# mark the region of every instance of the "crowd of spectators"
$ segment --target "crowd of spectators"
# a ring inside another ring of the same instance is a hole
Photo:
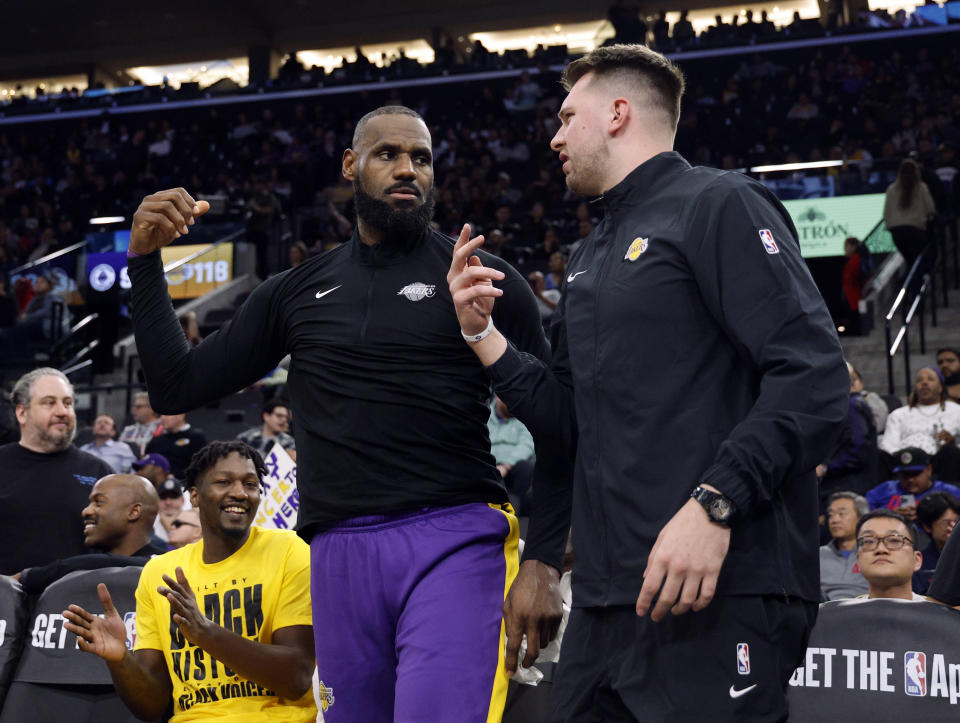
[[[569,194],[549,142],[555,131],[561,91],[555,73],[544,67],[513,77],[440,86],[421,86],[302,101],[284,101],[13,126],[0,133],[0,277],[19,265],[82,239],[91,216],[129,215],[144,195],[160,188],[182,185],[200,197],[219,196],[225,216],[245,224],[249,239],[257,244],[260,275],[286,267],[288,248],[279,248],[280,227],[285,229],[293,263],[345,240],[353,230],[352,188],[339,176],[341,152],[349,145],[354,120],[375,104],[402,103],[420,110],[430,123],[435,145],[436,225],[451,233],[467,220],[488,236],[487,247],[515,264],[543,292],[551,292],[563,272],[564,255],[597,224],[603,209]],[[884,191],[894,180],[902,158],[914,155],[938,212],[954,213],[958,205],[956,148],[960,142],[960,79],[953,70],[960,64],[960,48],[934,37],[919,43],[906,38],[892,50],[885,41],[682,63],[689,87],[680,122],[676,146],[691,162],[733,169],[764,163],[842,159],[849,164],[832,170],[840,192]],[[20,313],[25,312],[35,290],[0,286],[0,297],[12,296]],[[555,301],[550,293],[539,294],[546,317]]]
[[[567,45],[538,46],[530,53],[521,49],[492,52],[479,40],[457,43],[452,36],[441,33],[435,45],[434,61],[421,63],[407,56],[402,48],[385,56],[380,66],[371,61],[358,46],[351,60],[344,59],[334,68],[304,65],[295,53],[288,54],[277,74],[264,85],[239,86],[227,77],[201,90],[198,82],[186,82],[176,89],[164,78],[162,84],[155,86],[134,85],[110,90],[98,81],[85,90],[74,86],[50,94],[43,85],[35,86],[32,98],[19,85],[0,104],[5,114],[33,113],[173,100],[186,100],[220,94],[237,94],[287,89],[427,77],[479,71],[502,70],[562,63],[568,58]],[[782,41],[859,34],[928,26],[934,23],[918,12],[861,9],[850,23],[837,12],[818,18],[802,18],[796,11],[787,23],[775,24],[764,10],[758,16],[751,9],[732,15],[729,23],[717,14],[712,25],[697,34],[686,10],[681,10],[679,19],[671,25],[664,9],[650,15],[636,3],[617,0],[606,14],[614,33],[606,42],[644,43],[664,53],[776,43]]]
[[[860,527],[870,511],[880,510],[894,515],[894,527],[909,528],[906,536],[900,528],[893,532],[901,536],[892,542],[908,548],[902,561],[905,578],[896,583],[909,594],[924,594],[929,586],[940,554],[960,515],[960,445],[960,406],[954,396],[960,376],[960,353],[949,347],[937,351],[937,366],[920,369],[905,406],[892,394],[884,398],[865,389],[859,372],[848,363],[851,383],[849,414],[830,460],[819,466],[816,472],[820,481],[821,510],[824,514],[823,546],[820,550],[822,589],[825,600],[848,597],[874,590],[862,560],[858,561]],[[879,555],[894,555],[897,550],[889,546]]]

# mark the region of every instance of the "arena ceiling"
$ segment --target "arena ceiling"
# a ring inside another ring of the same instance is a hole
[[[265,0],[261,2],[217,0],[202,0],[192,3],[148,3],[126,0],[95,0],[91,3],[55,1],[44,3],[4,3],[4,32],[0,47],[0,71],[4,76],[77,72],[90,63],[108,69],[141,65],[187,62],[198,59],[246,56],[251,47],[267,45],[283,53],[299,49],[363,44],[415,37],[430,37],[432,28],[446,28],[451,31],[520,27],[536,18],[543,19],[546,6],[553,23],[595,18],[604,15],[607,3],[594,0],[552,0],[548,3],[518,3],[514,0],[480,0],[445,2],[441,0],[406,0],[388,3],[377,0],[353,0],[344,3],[327,0]]]
[[[155,65],[208,59],[246,56],[252,46],[268,46],[282,53],[303,49],[366,44],[418,37],[430,38],[432,28],[441,28],[453,34],[484,30],[500,30],[536,25],[584,21],[604,17],[612,0],[535,0],[526,3],[513,0],[406,0],[388,3],[381,0],[353,0],[344,3],[327,0],[202,0],[192,3],[147,3],[134,0],[95,0],[89,3],[61,0],[40,3],[18,0],[4,3],[3,18],[6,31],[0,44],[0,76],[5,78],[57,74],[84,73],[95,67],[107,72],[137,65]],[[684,7],[707,7],[709,2],[684,2]]]

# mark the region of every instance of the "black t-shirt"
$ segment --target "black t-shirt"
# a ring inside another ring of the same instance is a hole
[[[193,455],[207,444],[207,439],[201,430],[193,428],[171,433],[167,432],[151,439],[147,444],[145,450],[146,454],[158,453],[166,457],[170,464],[171,472],[177,479],[183,479],[185,470],[189,464]]]
[[[80,512],[88,504],[91,487],[100,478],[114,472],[105,461],[72,446],[62,453],[42,454],[27,449],[17,442],[0,447],[0,574],[14,574],[28,567],[47,564],[56,560],[85,553]]]

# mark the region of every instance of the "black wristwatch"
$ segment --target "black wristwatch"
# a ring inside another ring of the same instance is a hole
[[[733,501],[721,494],[711,491],[700,486],[697,486],[691,495],[706,511],[711,521],[727,526],[729,526],[736,512],[736,507]]]

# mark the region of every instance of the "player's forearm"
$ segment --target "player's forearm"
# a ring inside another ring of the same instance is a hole
[[[159,681],[138,662],[134,654],[128,651],[122,660],[115,662],[106,662],[117,693],[127,707],[137,718],[147,721],[155,721],[162,717],[170,700],[172,687],[168,681]]]
[[[251,641],[220,626],[212,625],[210,629],[198,643],[206,652],[242,677],[272,690],[280,697],[290,700],[300,699],[311,686],[314,662],[306,659],[300,651],[290,646]]]
[[[563,569],[567,537],[571,521],[573,471],[574,461],[571,455],[554,452],[548,453],[539,447],[532,488],[533,494],[529,526],[522,560],[539,560],[559,570]]]

